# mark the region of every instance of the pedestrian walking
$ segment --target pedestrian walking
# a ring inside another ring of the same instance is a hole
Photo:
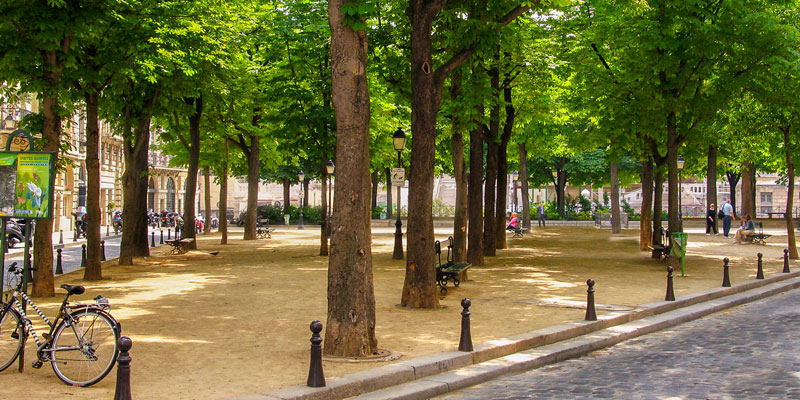
[[[540,203],[537,208],[537,213],[538,223],[539,227],[544,227],[546,226],[545,222],[546,214],[545,209],[544,202],[540,202]]]
[[[717,225],[717,218],[718,218],[716,209],[715,204],[711,203],[707,211],[706,224],[706,235],[710,235],[710,233],[713,229],[714,234],[718,236],[719,235]]]
[[[731,226],[732,220],[735,220],[733,207],[731,204],[730,199],[728,199],[721,209],[721,212],[723,216],[723,233],[726,238],[729,237],[729,233]]]

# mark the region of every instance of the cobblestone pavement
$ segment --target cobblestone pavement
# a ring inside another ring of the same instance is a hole
[[[800,399],[800,325],[800,289],[745,305],[724,313],[714,315],[667,330],[641,337],[578,359],[570,360],[517,375],[502,378],[449,395],[445,399],[565,399],[588,398],[639,399],[761,399],[765,398],[786,399]]]

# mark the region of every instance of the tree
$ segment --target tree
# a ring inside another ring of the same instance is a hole
[[[328,313],[324,352],[329,355],[353,357],[371,355],[377,351],[377,339],[375,335],[375,303],[372,278],[371,231],[369,184],[369,142],[370,100],[366,77],[367,41],[362,4],[345,0],[330,0],[328,11],[331,34],[331,63],[333,103],[337,125],[337,175],[336,196],[329,263],[328,284]]]

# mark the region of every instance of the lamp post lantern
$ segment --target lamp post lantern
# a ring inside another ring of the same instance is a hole
[[[679,155],[677,161],[677,166],[679,173],[679,191],[678,195],[679,205],[679,223],[680,231],[683,232],[682,217],[682,171],[684,167],[685,161],[682,156]]]
[[[331,197],[332,189],[332,176],[334,172],[335,166],[333,160],[329,159],[326,164],[326,170],[328,177],[328,200],[327,198],[328,206],[328,212],[327,235],[329,239],[331,235],[332,215],[332,195]]]
[[[400,210],[401,204],[401,189],[403,185],[404,177],[404,171],[402,168],[402,163],[401,154],[406,142],[406,136],[402,129],[398,128],[393,135],[393,145],[398,155],[398,165],[397,174],[393,173],[393,180],[397,179],[400,183],[397,187],[397,215],[394,248],[392,259],[400,260],[404,258],[402,243],[402,226]]]
[[[304,203],[303,205],[304,196],[303,186],[304,184],[304,178],[305,178],[304,174],[301,170],[298,174],[298,178],[300,186],[299,205],[299,220],[298,229],[300,230],[304,229],[303,212]]]

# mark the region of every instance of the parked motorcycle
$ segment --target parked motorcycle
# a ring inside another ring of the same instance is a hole
[[[75,229],[77,237],[86,237],[87,221],[87,214],[82,208],[84,207],[79,207],[78,211],[71,213],[75,219]]]

